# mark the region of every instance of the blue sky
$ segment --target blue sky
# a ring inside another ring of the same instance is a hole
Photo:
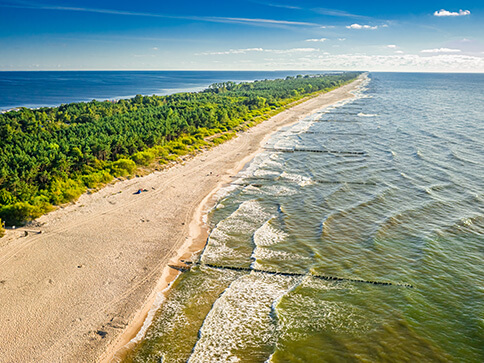
[[[484,72],[484,1],[336,1],[290,0],[186,1],[112,1],[70,0],[60,1],[0,0],[0,70],[262,70],[337,70],[475,72]]]

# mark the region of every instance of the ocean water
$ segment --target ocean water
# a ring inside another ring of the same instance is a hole
[[[0,72],[0,110],[6,110],[18,107],[29,107],[33,108],[51,106],[57,106],[65,103],[90,101],[94,99],[101,101],[108,99],[117,99],[133,97],[137,94],[148,95],[164,95],[178,92],[199,91],[214,83],[229,81],[235,82],[282,78],[299,74],[325,73],[324,72],[308,71],[301,72],[293,71],[40,71],[38,72]]]
[[[353,100],[319,112],[273,135],[264,151],[236,176],[208,217],[212,229],[207,245],[198,258],[199,263],[175,281],[146,336],[127,358],[129,362],[484,362],[484,151],[484,75],[468,75],[371,73],[369,82],[357,92]]]

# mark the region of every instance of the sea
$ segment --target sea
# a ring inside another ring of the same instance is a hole
[[[181,274],[162,298],[161,305],[143,338],[124,361],[129,362],[464,362],[484,362],[484,131],[484,74],[428,74],[370,73],[368,82],[355,92],[355,98],[318,111],[298,123],[274,133],[265,147],[218,195],[218,201],[207,217],[211,232],[204,250],[194,257],[191,269]]]
[[[300,121],[273,134],[263,150],[219,192],[217,204],[207,215],[210,232],[206,247],[194,257],[190,270],[182,273],[159,299],[160,305],[150,326],[140,334],[136,346],[124,359],[128,362],[484,362],[484,74],[369,73],[367,82],[354,92],[354,98],[320,110]],[[200,89],[214,82],[277,78],[302,72],[46,72],[28,73],[0,72],[0,109],[21,106],[36,107],[85,100],[123,98],[138,94],[161,94]]]
[[[36,72],[28,71],[20,72],[0,72],[0,112],[20,107],[36,108],[43,107],[54,107],[62,104],[76,102],[87,102],[95,99],[99,101],[124,99],[131,98],[138,94],[145,95],[165,95],[180,92],[187,92],[200,91],[215,83],[230,81],[236,82],[283,78],[300,74],[306,74],[329,73],[314,71],[173,71],[40,71]]]

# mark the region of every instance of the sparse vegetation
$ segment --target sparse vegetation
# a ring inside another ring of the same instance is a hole
[[[3,226],[3,223],[0,218],[0,238],[4,236],[5,234],[5,230]]]

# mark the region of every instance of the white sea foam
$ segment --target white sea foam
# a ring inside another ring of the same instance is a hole
[[[298,254],[280,250],[275,250],[265,247],[257,247],[254,251],[253,256],[252,256],[255,260],[252,265],[252,268],[257,269],[263,270],[267,268],[263,261],[272,261],[270,262],[279,261],[299,261],[297,262],[306,261],[310,261],[310,258]]]
[[[268,157],[261,163],[259,167],[261,168],[278,169],[282,168],[283,164],[282,162],[271,158],[272,157]]]
[[[236,184],[231,184],[227,186],[218,190],[215,194],[214,197],[216,200],[221,200],[229,195],[234,191],[240,187]]]
[[[250,195],[259,194],[261,193],[260,188],[252,185],[248,185],[244,190],[245,193]]]
[[[200,337],[188,361],[193,362],[240,362],[244,358],[236,354],[241,351],[250,349],[254,356],[268,355],[275,342],[275,334],[276,326],[271,316],[272,304],[293,287],[299,278],[263,274],[253,272],[234,281],[215,303],[206,318],[199,333]]]
[[[324,301],[317,297],[307,296],[299,294],[291,294],[290,298],[291,304],[291,308],[287,311],[278,315],[280,338],[287,340],[292,340],[300,338],[300,336],[291,336],[296,332],[299,334],[310,333],[317,331],[325,331],[332,330],[342,332],[364,331],[369,329],[372,325],[367,312],[349,304],[341,302]]]
[[[278,157],[274,157],[275,153],[263,153],[256,156],[252,162],[242,171],[236,175],[241,178],[247,177],[262,176],[277,176],[280,172],[276,171],[284,166]]]
[[[148,329],[151,325],[153,321],[154,317],[156,313],[160,307],[166,300],[165,293],[172,287],[170,283],[164,290],[156,294],[155,300],[148,313],[145,319],[141,328],[133,339],[130,340],[129,344],[135,344],[142,340],[145,336]]]
[[[237,210],[233,212],[230,216],[219,222],[210,234],[207,245],[201,259],[206,262],[220,261],[227,257],[248,258],[250,256],[244,256],[244,250],[237,248],[242,241],[244,235],[248,241],[255,231],[266,221],[272,216],[265,211],[261,204],[255,200],[248,200],[240,204]]]
[[[297,146],[298,146],[299,143],[297,139],[292,136],[281,140],[282,139],[280,139],[275,142],[273,147],[277,149],[291,149]]]
[[[378,324],[378,318],[368,311],[357,306],[343,302],[329,301],[322,300],[320,296],[327,290],[341,290],[348,291],[348,285],[339,283],[335,284],[330,282],[317,280],[313,278],[306,277],[297,288],[297,289],[284,296],[283,300],[277,305],[275,310],[278,318],[278,341],[295,341],[303,339],[317,331],[357,332],[359,333],[370,330],[376,324]],[[314,292],[320,291],[320,294],[306,293],[307,288]]]
[[[227,218],[219,223],[216,229],[226,232],[249,233],[258,228],[258,226],[270,217],[270,214],[266,212],[260,203],[254,200],[243,201],[235,212]]]
[[[222,243],[213,243],[206,248],[203,254],[202,259],[203,263],[214,263],[219,261],[223,261],[229,259],[243,259],[246,257],[243,253]]]
[[[314,184],[314,182],[311,178],[303,176],[298,174],[288,173],[284,171],[281,175],[281,177],[290,181],[296,182],[299,186],[303,187],[309,185]]]
[[[257,247],[262,246],[270,246],[279,243],[285,239],[288,235],[287,233],[274,227],[270,224],[272,219],[264,223],[260,228],[256,230],[253,236],[254,243]]]
[[[279,176],[280,173],[277,171],[261,169],[257,169],[259,170],[254,171],[253,176],[256,177],[265,177],[272,176],[276,177]]]
[[[318,119],[321,116],[316,114],[310,118],[305,121],[309,121],[307,122],[300,122],[295,124],[289,129],[290,133],[286,135],[290,136],[288,137],[292,137],[295,135],[293,134],[302,133],[308,131],[314,124],[314,120]]]
[[[298,194],[299,192],[293,188],[288,187],[283,185],[273,184],[265,188],[266,193],[274,196],[283,195],[288,196]]]
[[[309,259],[298,254],[282,250],[276,250],[269,248],[278,244],[285,240],[289,235],[285,232],[275,227],[271,224],[274,219],[273,218],[265,223],[254,233],[253,240],[256,246],[251,257],[254,261],[251,266],[256,269],[264,269],[263,261],[275,261],[273,260],[287,261],[291,260],[296,261],[306,260]]]
[[[156,302],[150,312],[141,330],[135,338],[130,342],[135,343],[146,334],[146,339],[159,339],[166,340],[166,338],[177,334],[186,327],[191,325],[193,317],[189,316],[192,309],[197,309],[199,305],[207,303],[198,299],[197,296],[202,292],[217,290],[222,289],[235,279],[240,273],[236,271],[223,271],[215,269],[199,267],[204,270],[202,275],[190,276],[187,278],[185,274],[182,281],[184,288],[179,288],[171,289],[164,293],[166,295],[159,295]],[[172,359],[173,351],[167,351],[162,347],[158,347],[157,354],[162,356],[168,359]],[[156,327],[153,329],[148,329],[155,314],[157,316],[155,321]],[[158,308],[162,303],[162,309],[158,312]]]

